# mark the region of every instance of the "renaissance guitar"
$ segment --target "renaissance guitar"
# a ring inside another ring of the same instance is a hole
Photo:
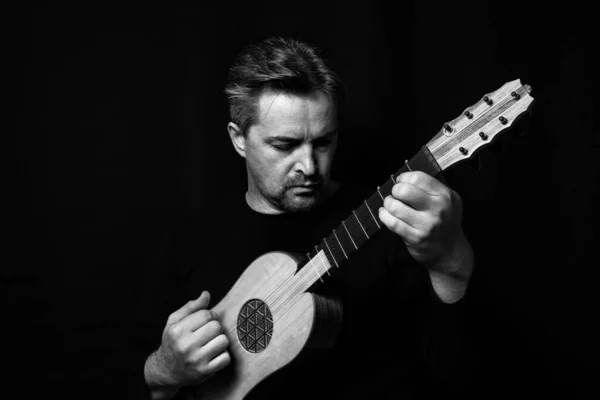
[[[444,124],[440,131],[393,175],[356,209],[300,262],[285,252],[270,252],[256,259],[243,273],[228,293],[214,308],[230,341],[229,351],[232,360],[229,366],[201,384],[190,388],[193,399],[242,400],[249,391],[267,377],[291,362],[307,346],[332,346],[341,322],[342,307],[340,302],[311,293],[308,289],[342,266],[343,262],[362,246],[382,228],[376,216],[386,196],[390,195],[397,176],[403,172],[419,170],[434,176],[458,162],[470,158],[479,149],[490,143],[502,131],[510,127],[517,118],[528,109],[533,101],[530,85],[523,85],[519,79],[506,83],[499,89],[484,96],[455,119]]]

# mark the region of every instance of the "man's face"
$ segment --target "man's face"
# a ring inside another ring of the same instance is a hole
[[[306,95],[292,95],[270,92],[263,93],[259,98],[257,122],[250,127],[244,140],[244,154],[247,166],[250,201],[260,205],[261,210],[272,213],[308,210],[316,204],[330,184],[329,175],[337,143],[337,108],[321,91]]]

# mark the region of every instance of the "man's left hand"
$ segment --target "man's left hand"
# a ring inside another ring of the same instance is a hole
[[[389,229],[399,235],[405,243],[412,257],[429,268],[431,272],[446,274],[451,276],[469,278],[472,267],[472,250],[464,235],[461,224],[462,220],[462,201],[459,195],[438,180],[423,172],[414,171],[399,175],[392,190],[392,195],[385,198],[384,205],[379,211],[379,218]]]

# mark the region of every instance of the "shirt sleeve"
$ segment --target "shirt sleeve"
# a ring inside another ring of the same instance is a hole
[[[431,373],[433,382],[437,390],[447,395],[466,397],[469,390],[473,385],[473,378],[477,364],[475,348],[470,327],[472,316],[470,312],[470,305],[471,297],[468,289],[464,296],[457,302],[449,304],[441,301],[433,288],[430,279],[428,279],[428,296],[430,300],[430,310],[425,316],[421,333],[425,359]]]
[[[474,369],[477,364],[469,327],[471,319],[469,289],[459,301],[451,304],[445,303],[439,298],[434,289],[426,267],[415,261],[410,255],[401,239],[397,238],[392,258],[389,262],[391,280],[397,294],[397,307],[402,309],[408,323],[412,325],[415,343],[420,348],[419,357],[424,367],[426,387],[429,396],[453,396],[461,397],[471,386]]]

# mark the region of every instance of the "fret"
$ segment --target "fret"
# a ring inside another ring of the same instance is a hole
[[[375,234],[380,228],[378,221],[376,216],[372,213],[370,208],[365,201],[355,212],[355,214],[360,223],[360,226],[364,231],[367,237],[367,240]]]
[[[360,248],[368,239],[367,235],[362,226],[360,222],[354,213],[348,218],[344,221],[344,225],[349,234],[353,240],[356,248]]]
[[[441,172],[441,168],[429,150],[428,146],[423,146],[419,152],[410,160],[410,165],[413,171],[421,171],[435,177]]]
[[[392,184],[390,180],[388,180],[379,188],[380,190],[380,195],[383,195],[384,198],[391,195],[392,187],[393,189],[394,184]]]
[[[354,246],[357,251],[358,249],[358,248],[352,237],[352,236],[349,231],[344,221],[342,221],[342,224],[351,241]]]
[[[364,204],[366,208],[369,212],[373,220],[377,226],[377,228],[380,228],[380,225],[379,225],[377,220],[372,212],[372,211],[368,204],[366,200],[365,199]]]
[[[331,251],[333,254],[338,265],[342,264],[347,257],[337,239],[333,231],[327,238],[327,243],[329,244]]]
[[[333,233],[334,235],[340,247],[340,248],[344,254],[345,258],[347,259],[348,257],[338,237],[334,228]]]
[[[367,201],[370,209],[377,210],[381,207],[383,207],[383,200],[379,194],[380,193],[376,193],[371,196]]]
[[[353,211],[353,213],[354,217],[355,217],[364,233],[368,240],[369,238],[369,236],[361,223],[355,211]]]
[[[355,245],[353,240],[346,228],[344,222],[333,231],[336,233],[338,239],[341,244],[346,255],[347,256],[351,255],[355,251],[359,248]]]
[[[326,238],[324,238],[323,241],[325,244],[331,255],[331,257],[333,260],[337,268],[338,267],[339,269],[339,265],[328,243],[327,242]]]
[[[380,191],[380,187],[378,185],[377,189],[377,193],[378,191],[380,198],[381,196],[381,198],[383,202],[384,198]]]

